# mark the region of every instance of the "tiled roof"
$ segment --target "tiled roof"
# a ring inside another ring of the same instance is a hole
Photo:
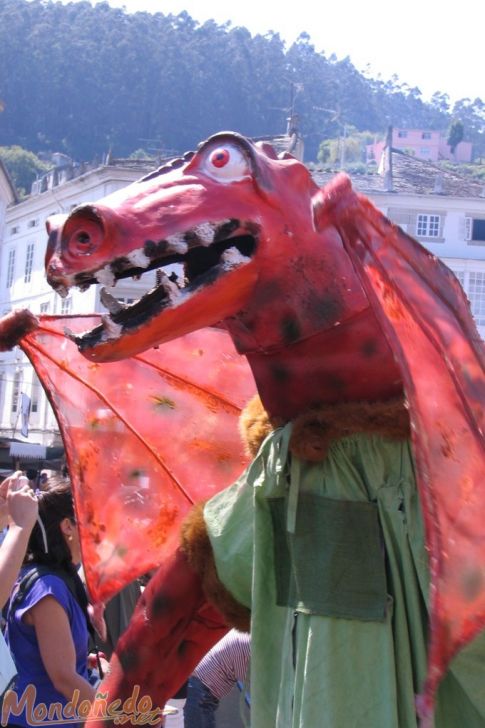
[[[424,195],[434,195],[442,197],[475,198],[485,199],[485,184],[448,169],[427,161],[418,159],[399,150],[392,149],[392,189],[389,184],[390,175],[377,172],[362,174],[349,173],[354,188],[366,194],[381,193],[392,191],[396,193]],[[323,185],[334,176],[336,172],[331,172],[315,170],[313,176],[318,185]],[[387,157],[387,163],[383,169],[389,169],[389,161]],[[388,154],[387,150],[383,153]]]
[[[143,158],[139,159],[135,158],[114,158],[109,160],[109,166],[114,167],[118,167],[135,171],[139,171],[142,173],[146,173],[150,171],[169,159],[157,159]]]
[[[376,172],[367,174],[359,173],[355,173],[347,172],[352,181],[352,185],[354,189],[365,194],[369,194],[377,192],[384,192],[383,178]],[[323,186],[332,180],[340,170],[323,170],[313,169],[311,175],[318,186]]]
[[[478,198],[485,199],[485,184],[430,162],[416,158],[392,147],[391,154],[387,147],[384,151],[384,174],[377,171],[366,173],[349,173],[354,189],[368,195],[390,192],[421,195],[436,195],[442,197],[469,198]],[[159,165],[161,160],[137,159],[119,159],[111,158],[101,165],[97,162],[72,165],[53,169],[34,183],[33,193],[36,194],[87,172],[104,166],[127,169],[145,174]],[[292,137],[285,135],[252,138],[256,141],[268,141],[275,149],[277,153],[287,151],[292,141]],[[317,185],[322,186],[328,182],[337,174],[338,170],[324,170],[314,169],[311,173]],[[392,185],[389,170],[390,155],[392,166]]]

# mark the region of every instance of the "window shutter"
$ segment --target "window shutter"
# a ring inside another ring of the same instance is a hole
[[[465,217],[465,232],[464,239],[469,242],[472,238],[472,228],[473,218],[469,217]]]

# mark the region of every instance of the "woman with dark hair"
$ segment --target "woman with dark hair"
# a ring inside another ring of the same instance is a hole
[[[54,722],[58,725],[73,725],[72,713],[69,720],[63,711],[66,705],[72,701],[79,705],[83,700],[92,701],[96,692],[88,680],[87,660],[88,650],[87,600],[83,585],[78,575],[76,566],[80,560],[80,547],[69,480],[52,477],[38,494],[39,518],[31,533],[23,568],[16,586],[12,593],[8,615],[6,637],[18,671],[15,691],[19,709],[11,699],[8,703],[10,711],[8,718],[9,725],[28,726],[41,721]],[[22,698],[28,696],[21,711]]]

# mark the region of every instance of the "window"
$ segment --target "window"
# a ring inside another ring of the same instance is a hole
[[[425,157],[430,156],[430,149],[427,147],[423,147],[421,148],[420,149],[420,154]]]
[[[32,388],[31,393],[31,406],[30,410],[32,414],[38,412],[39,406],[39,400],[41,388],[40,382],[36,374],[33,372]]]
[[[16,371],[14,376],[13,385],[12,395],[11,412],[15,413],[19,410],[20,391],[21,375],[21,371]]]
[[[482,336],[485,337],[485,270],[468,270],[473,261],[468,261],[462,270],[452,269],[463,288],[470,302],[471,311],[473,316]]]
[[[30,228],[37,227],[39,224],[39,220],[37,219],[30,219],[28,223],[28,228]]]
[[[429,140],[433,137],[432,136],[431,132],[422,132],[421,138],[424,140]]]
[[[26,259],[24,277],[24,282],[28,284],[31,280],[31,276],[33,264],[34,252],[34,243],[30,243],[27,247]]]
[[[14,278],[15,266],[15,249],[10,249],[8,257],[7,270],[6,287],[9,288],[12,286]]]
[[[418,214],[417,219],[417,226],[416,233],[418,237],[439,237],[440,231],[440,216],[436,215]]]
[[[465,239],[469,241],[476,241],[485,242],[485,219],[478,219],[469,217],[465,217]]]
[[[72,309],[72,300],[70,296],[61,300],[61,314],[63,315],[70,314]]]
[[[403,130],[398,130],[398,138],[407,138],[408,135],[407,131]]]
[[[470,271],[469,276],[467,293],[470,301],[472,313],[478,326],[485,326],[485,271]]]
[[[19,226],[13,226],[10,230],[10,234],[13,235],[18,233],[19,231]]]
[[[485,220],[478,219],[473,220],[472,233],[472,239],[474,240],[485,241]]]
[[[463,271],[453,271],[459,282],[462,287],[464,288],[465,282],[465,272]]]
[[[45,302],[40,304],[40,313],[43,314],[48,314],[49,312],[50,305],[49,302]]]

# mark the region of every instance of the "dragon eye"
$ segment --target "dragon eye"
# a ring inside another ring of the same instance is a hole
[[[217,168],[221,168],[228,164],[230,160],[230,154],[228,150],[224,148],[221,148],[214,151],[210,156],[210,161],[213,166]]]
[[[223,146],[212,149],[206,159],[204,170],[207,175],[219,181],[229,182],[237,181],[250,174],[248,163],[242,151],[235,145],[228,144]]]

